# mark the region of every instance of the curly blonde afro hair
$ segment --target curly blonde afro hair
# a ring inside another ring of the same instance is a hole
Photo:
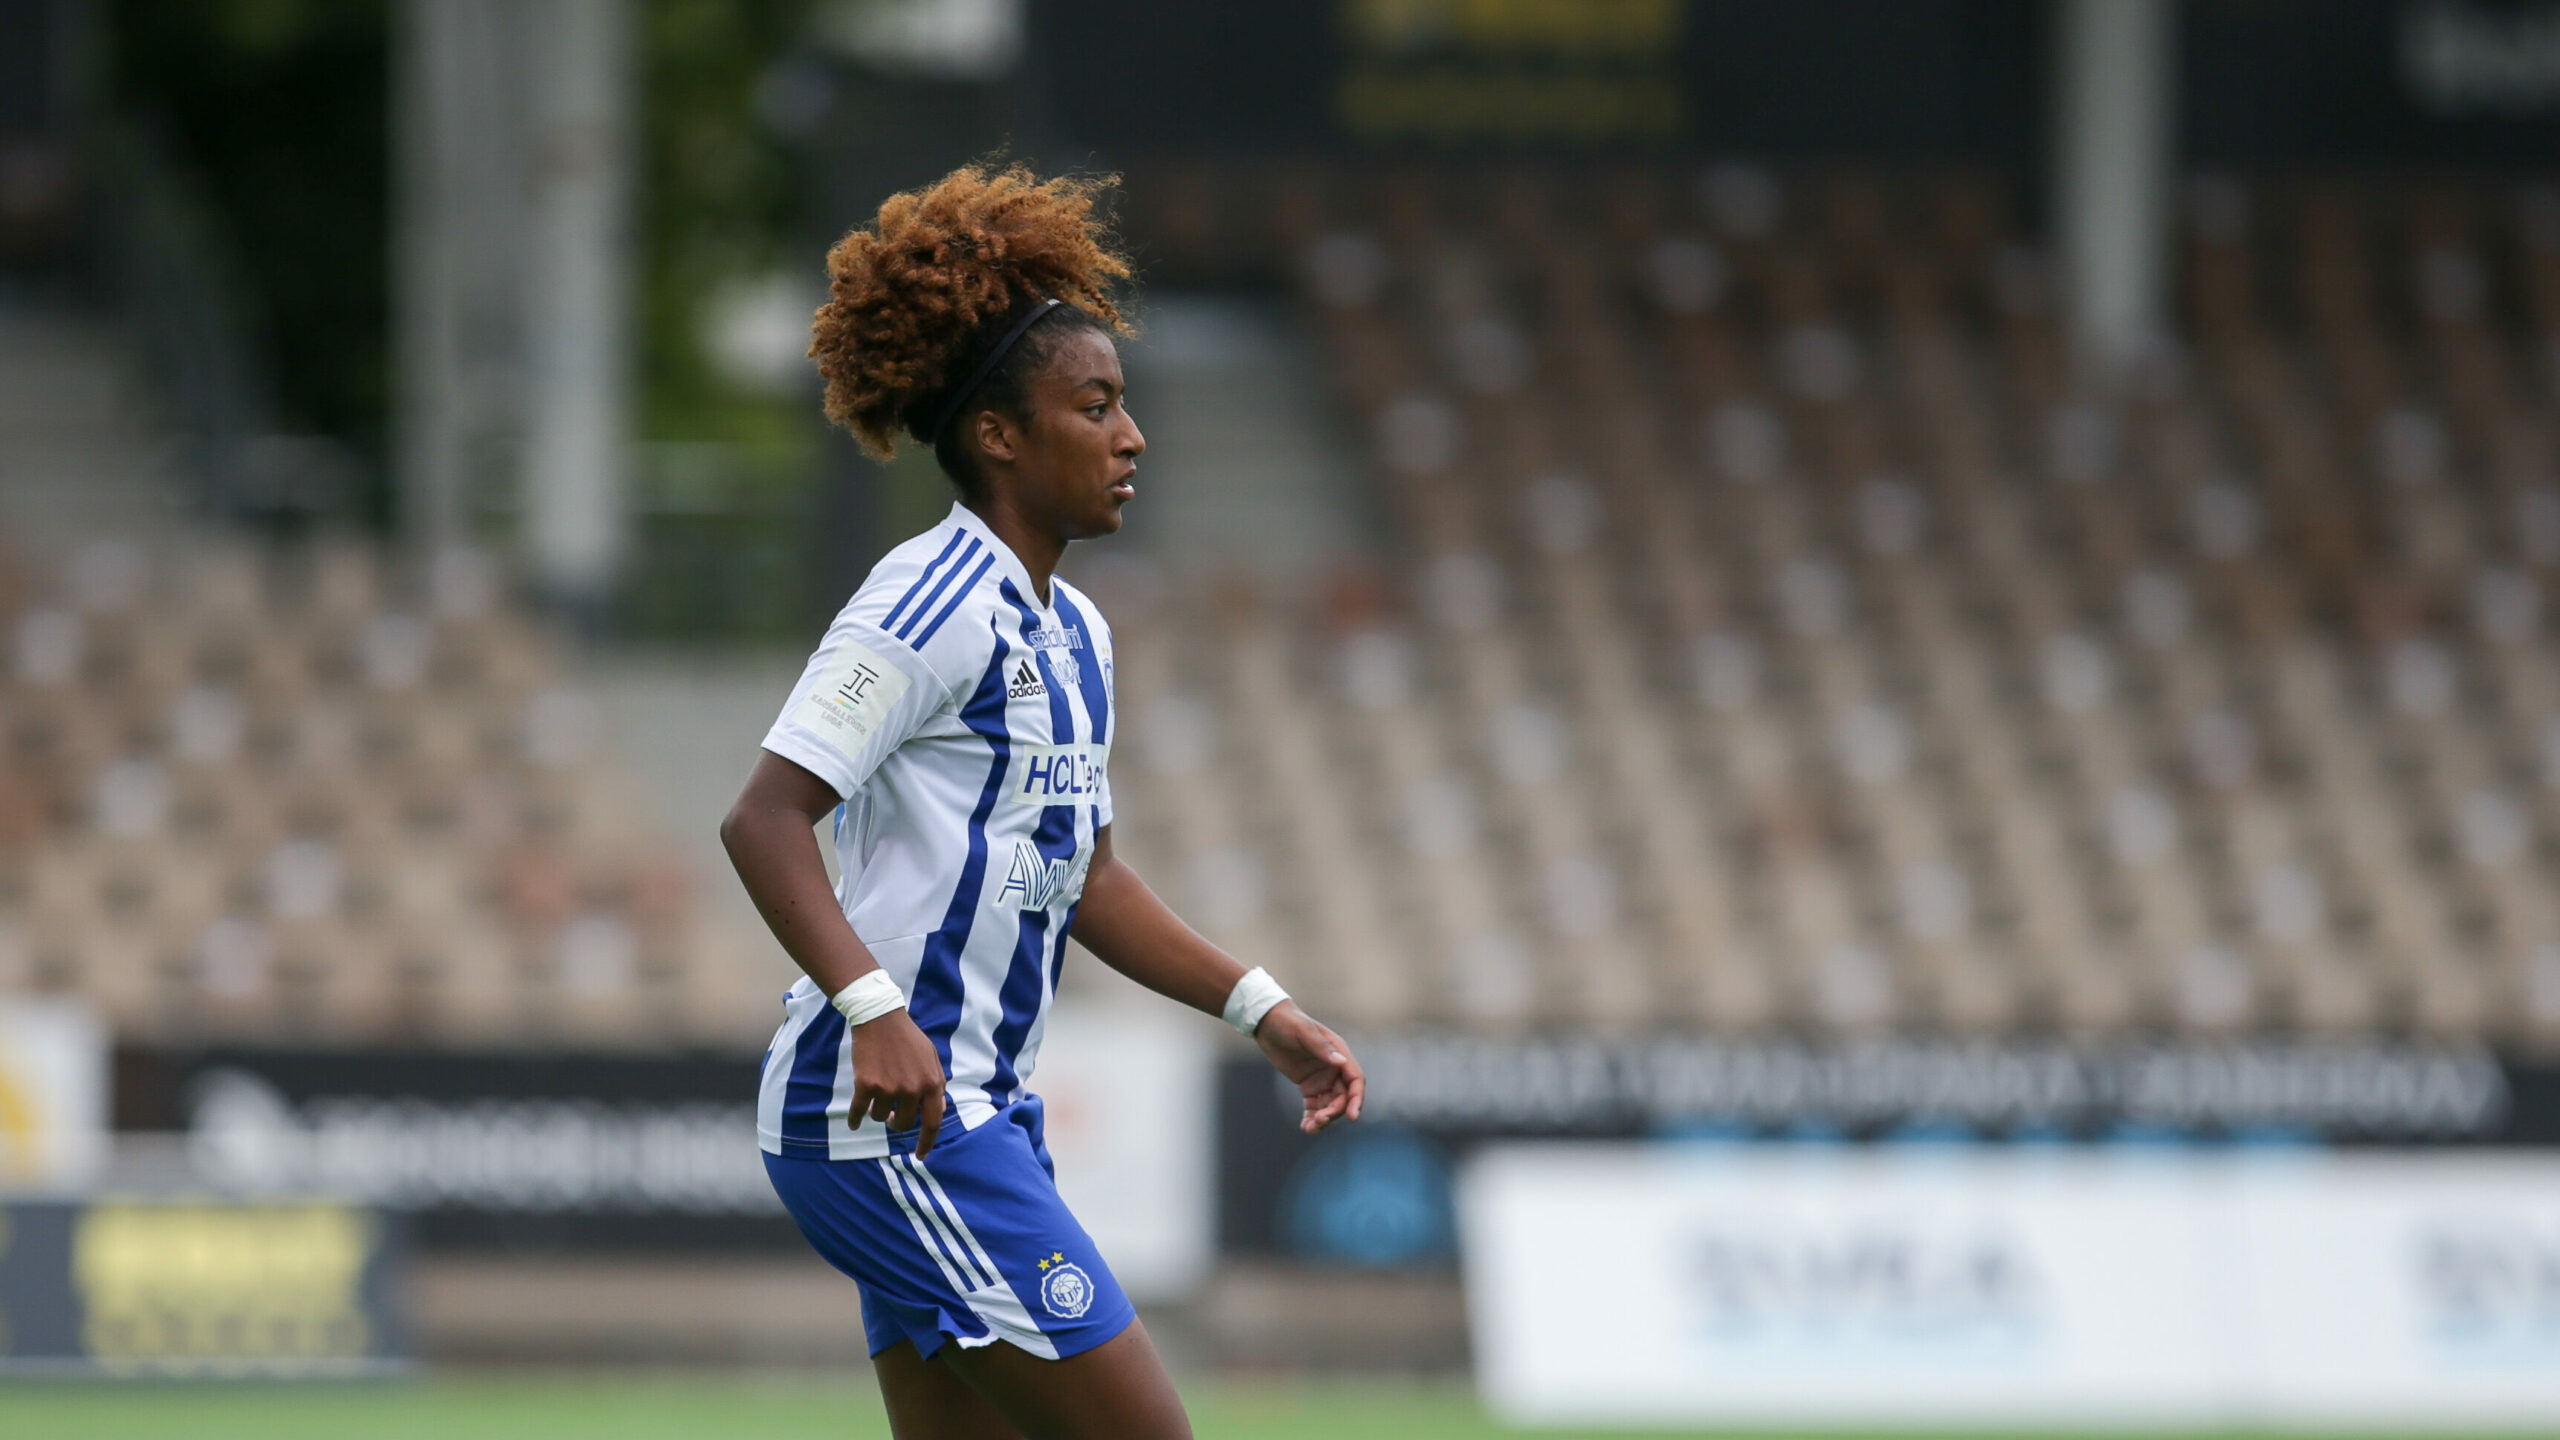
[[[896,194],[884,203],[872,228],[853,230],[827,256],[831,297],[816,311],[809,351],[825,381],[824,412],[878,458],[891,458],[900,429],[930,445],[930,428],[1005,328],[1044,299],[1065,302],[1038,323],[978,392],[989,402],[1019,410],[1022,375],[1046,356],[1041,333],[1097,327],[1122,336],[1132,333],[1110,291],[1131,272],[1094,210],[1115,177],[1038,179],[1026,166],[971,164],[924,189]]]

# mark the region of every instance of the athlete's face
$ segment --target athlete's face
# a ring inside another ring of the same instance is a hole
[[[1122,508],[1136,494],[1132,479],[1147,443],[1125,407],[1123,374],[1116,348],[1106,334],[1080,329],[1067,335],[1029,387],[1030,416],[1014,463],[1015,499],[1027,518],[1072,541],[1117,533],[1123,523]]]

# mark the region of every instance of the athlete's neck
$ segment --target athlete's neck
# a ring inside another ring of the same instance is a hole
[[[1031,522],[1002,492],[964,500],[963,505],[979,518],[1014,552],[1029,576],[1038,602],[1045,609],[1051,604],[1051,578],[1066,548],[1067,540],[1053,529]]]

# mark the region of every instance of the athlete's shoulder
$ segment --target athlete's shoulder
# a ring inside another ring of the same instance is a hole
[[[973,681],[984,666],[989,645],[986,610],[997,602],[995,542],[952,519],[899,545],[882,558],[838,617],[837,626],[872,632],[874,641],[913,655],[955,688]]]
[[[955,598],[969,569],[986,558],[983,543],[966,529],[948,520],[895,546],[876,563],[844,611],[845,616],[894,634],[903,629],[912,638]]]

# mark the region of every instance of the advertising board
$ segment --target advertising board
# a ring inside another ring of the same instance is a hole
[[[2139,1144],[2144,1146],[2525,1149],[2560,1144],[2560,1067],[2467,1044],[2266,1039],[2192,1043],[2110,1042],[1910,1036],[1841,1041],[1672,1035],[1620,1037],[1399,1032],[1349,1036],[1369,1076],[1364,1121],[1311,1138],[1297,1132],[1298,1097],[1258,1056],[1240,1052],[1218,1068],[1218,1240],[1226,1252],[1363,1268],[1441,1268],[1451,1262],[1450,1171],[1478,1147],[1506,1140],[1696,1139]]]
[[[119,1055],[116,1106],[120,1131],[182,1134],[195,1178],[218,1193],[243,1197],[335,1193],[404,1214],[421,1252],[803,1251],[806,1243],[775,1197],[758,1153],[755,1126],[756,1055],[241,1049],[192,1051],[128,1049]],[[1126,1011],[1060,1006],[1050,1017],[1032,1087],[1045,1099],[1048,1140],[1062,1190],[1133,1294],[1149,1300],[1183,1294],[1203,1277],[1211,1249],[1211,1026],[1168,1005]]]
[[[2550,1427],[2560,1422],[2560,1159],[2517,1156],[2453,1156],[2274,1169],[2235,1188],[2226,1240],[2247,1260],[2249,1406],[2257,1415],[2351,1427],[2374,1417],[2397,1417],[2412,1425],[2437,1415]]]
[[[2023,177],[2041,163],[2036,141],[2047,129],[2054,10],[2026,0],[1338,0],[1331,5],[1211,6],[1176,0],[1097,0],[1081,6],[1028,6],[1026,57],[1051,122],[1077,145],[1118,157],[1215,146],[1226,154],[1603,149],[1709,158],[1989,166]],[[2178,7],[2176,142],[2185,161],[2205,168],[2432,162],[2536,166],[2560,137],[2560,10],[2547,0],[2251,0]],[[1116,87],[1075,83],[1103,70],[1123,79]]]
[[[805,1244],[776,1200],[758,1158],[754,1125],[755,1057],[726,1054],[598,1055],[374,1049],[241,1049],[120,1052],[116,1098],[119,1130],[181,1134],[196,1179],[218,1193],[249,1197],[320,1192],[347,1196],[409,1216],[418,1248],[429,1251],[789,1250]]]
[[[30,1202],[0,1206],[0,1372],[185,1377],[357,1376],[399,1367],[406,1349],[395,1292],[401,1251],[396,1220],[339,1200],[302,1198],[261,1203],[105,1198],[84,1202]]]
[[[1052,1012],[1043,1038],[1034,1089],[1044,1098],[1047,1136],[1060,1192],[1131,1295],[1141,1301],[1185,1297],[1205,1282],[1214,1251],[1212,1147],[1213,1051],[1217,1033],[1195,1016],[1166,1005],[1151,1004],[1126,1009],[1061,1006]]]
[[[107,1041],[95,1014],[78,1002],[0,997],[0,1191],[62,1191],[84,1185],[96,1172],[105,1152],[108,1109]]]
[[[2560,1158],[2518,1154],[2352,1155],[1745,1145],[1497,1146],[1478,1155],[1459,1182],[1462,1243],[1480,1386],[1497,1413],[1522,1423],[2324,1425],[2392,1430],[2560,1424]]]

